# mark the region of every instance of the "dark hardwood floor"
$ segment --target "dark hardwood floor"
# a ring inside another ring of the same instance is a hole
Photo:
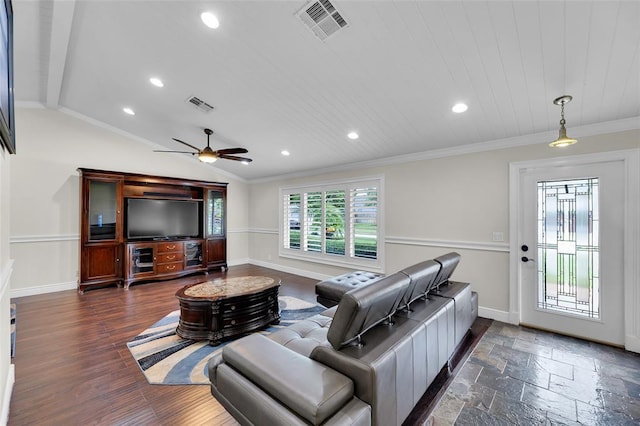
[[[174,294],[185,285],[202,281],[205,275],[195,275],[174,280],[133,285],[128,291],[114,286],[86,291],[83,296],[72,290],[13,299],[17,312],[16,356],[13,360],[16,370],[16,380],[12,394],[8,425],[237,425],[235,421],[211,395],[209,385],[168,386],[148,384],[126,346],[128,341],[169,312],[180,308]],[[315,302],[315,280],[253,265],[231,267],[227,272],[212,272],[208,278],[261,275],[279,278],[282,283],[280,294]],[[445,368],[403,425],[423,424],[436,403],[454,376]],[[473,343],[466,345],[457,360],[460,365],[491,322],[476,322],[469,338]]]
[[[12,299],[17,306],[16,356],[13,360],[16,371],[16,380],[12,394],[8,425],[70,425],[74,424],[129,425],[230,425],[237,424],[212,396],[208,386],[165,386],[148,384],[126,347],[126,342],[169,312],[179,308],[175,294],[182,286],[203,280],[204,275],[196,275],[175,280],[133,285],[129,290],[113,287],[86,291],[82,296],[73,290]],[[251,265],[241,265],[229,269],[226,273],[214,272],[208,275],[212,278],[223,276],[263,275],[282,279],[280,293],[315,302],[314,286],[315,280]]]

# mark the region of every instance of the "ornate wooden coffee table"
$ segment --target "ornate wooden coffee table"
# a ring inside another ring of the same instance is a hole
[[[176,333],[182,338],[194,340],[208,340],[210,345],[218,345],[222,339],[253,331],[273,323],[278,323],[280,319],[278,300],[278,290],[281,282],[268,277],[258,276],[246,276],[233,278],[219,279],[188,285],[179,290],[176,294],[180,305],[180,318]]]

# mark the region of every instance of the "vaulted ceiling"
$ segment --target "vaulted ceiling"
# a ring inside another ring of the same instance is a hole
[[[585,134],[600,126],[612,128],[640,128],[640,1],[511,1],[331,1],[347,24],[322,41],[298,16],[308,3],[304,1],[165,1],[13,0],[15,35],[15,94],[18,105],[39,103],[93,119],[159,145],[157,149],[185,150],[173,137],[203,148],[207,141],[203,128],[213,128],[212,148],[245,147],[252,164],[219,160],[211,166],[250,180],[441,150],[452,150],[473,144],[524,140],[545,143],[556,138],[561,109],[551,101],[567,93],[575,98],[565,109],[569,133]],[[218,30],[205,27],[199,16],[204,11],[214,12],[220,23]],[[206,113],[187,101],[193,95],[214,107]],[[468,111],[456,115],[450,108],[459,101],[468,104]],[[149,84],[149,77],[158,77],[165,83],[162,89]],[[147,162],[160,155],[183,155],[154,153],[150,145]],[[350,140],[346,134],[356,130],[360,139]],[[123,113],[124,106],[134,109],[134,116]]]

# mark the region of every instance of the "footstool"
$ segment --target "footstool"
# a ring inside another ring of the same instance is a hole
[[[330,278],[321,282],[317,283],[315,289],[318,303],[329,308],[338,304],[345,293],[355,288],[369,285],[379,280],[383,275],[365,271],[356,271]]]

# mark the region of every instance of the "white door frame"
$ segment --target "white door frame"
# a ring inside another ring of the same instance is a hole
[[[510,250],[509,323],[519,324],[521,319],[521,299],[520,278],[521,264],[519,256],[519,247],[521,243],[519,209],[521,202],[520,186],[522,174],[526,169],[570,165],[581,165],[611,161],[622,161],[624,165],[625,195],[624,210],[624,295],[625,349],[640,353],[640,214],[640,148],[591,154],[579,155],[510,163],[509,168],[510,181],[509,194],[510,198],[509,207],[510,225],[509,240]]]

